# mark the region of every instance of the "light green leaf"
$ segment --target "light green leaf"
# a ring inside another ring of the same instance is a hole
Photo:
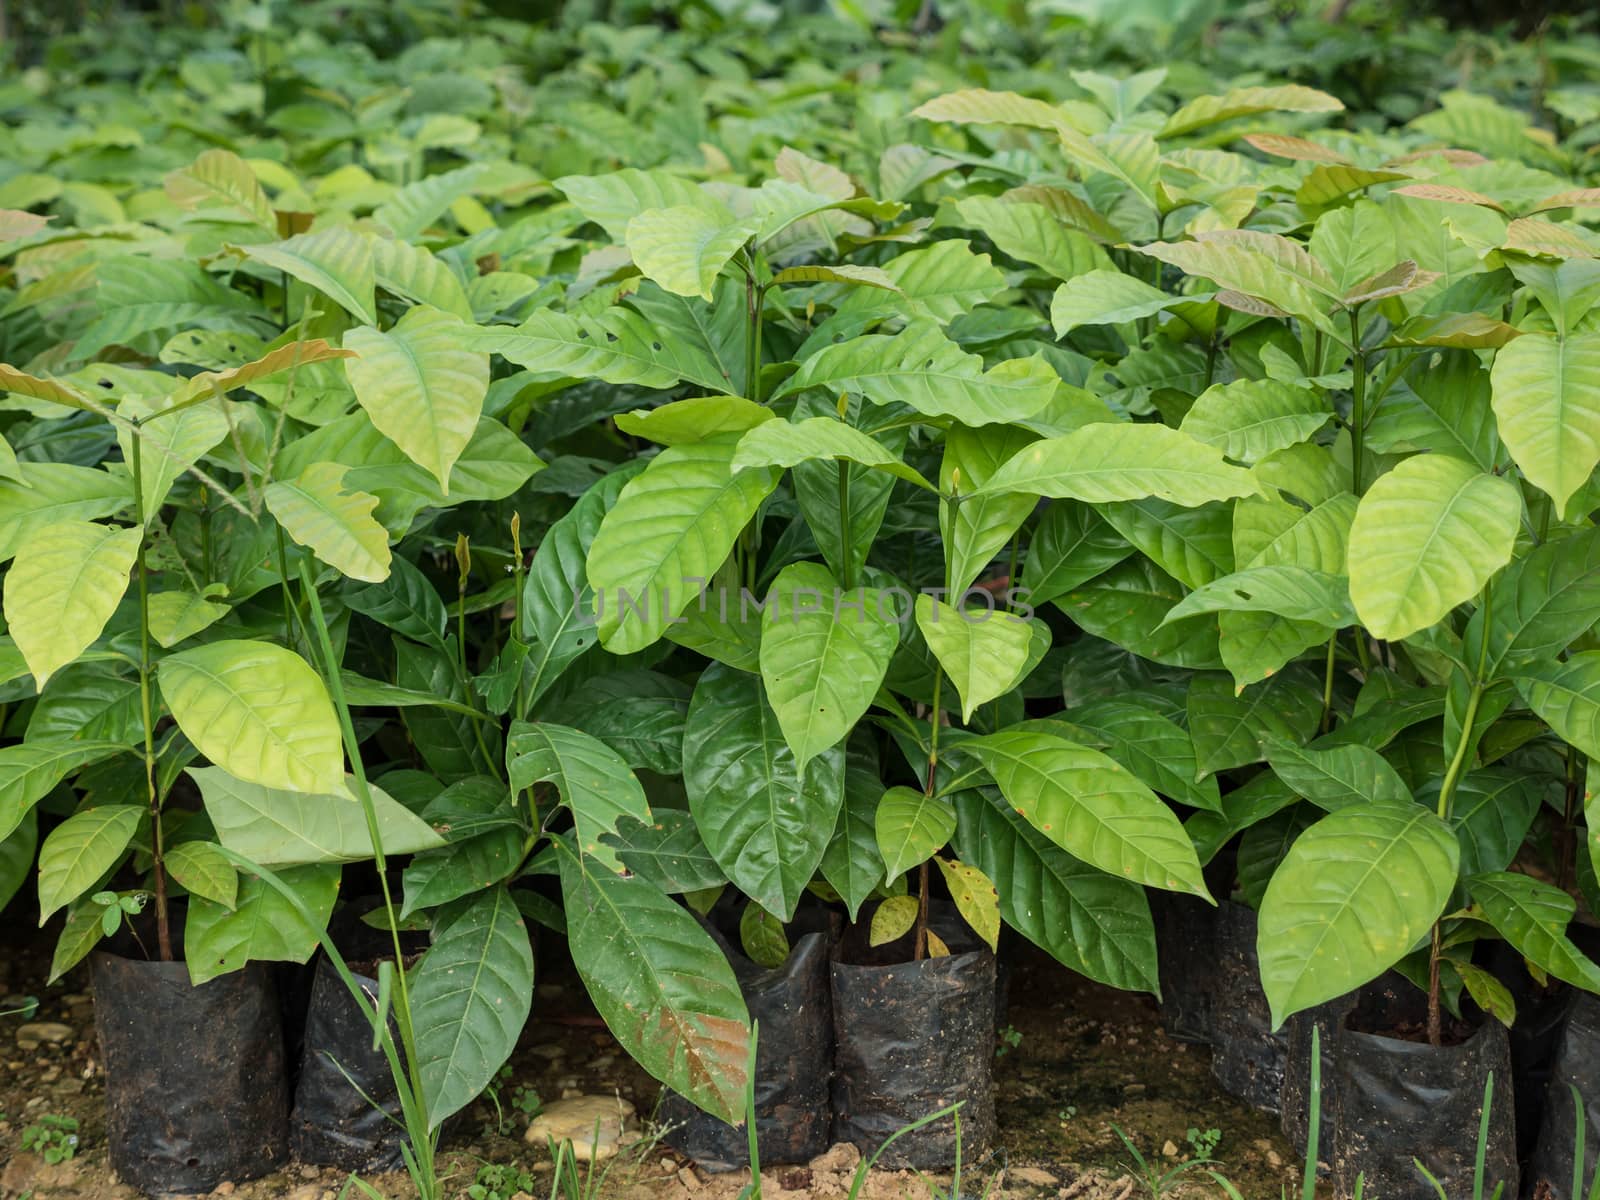
[[[627,484],[604,519],[587,555],[587,574],[596,596],[598,635],[612,653],[628,653],[651,645],[694,600],[698,590],[728,556],[738,535],[777,482],[780,472],[769,467],[732,472],[731,464],[739,439],[732,434],[665,450]]]
[[[1475,597],[1489,580],[1510,559],[1522,508],[1516,486],[1506,479],[1485,474],[1466,462],[1436,453],[1409,457],[1375,483],[1361,499],[1351,528],[1348,553],[1350,595],[1361,621],[1375,637],[1396,641],[1438,622],[1454,607]]]
[[[666,290],[678,295],[697,296],[712,302],[716,278],[758,229],[760,222],[750,217],[740,221],[698,205],[648,210],[633,217],[628,225],[625,242],[640,272]]]
[[[461,282],[448,266],[423,247],[402,240],[369,235],[376,285],[417,304],[441,310],[468,322],[473,321],[473,311]]]
[[[1456,881],[1460,851],[1454,833],[1430,811],[1418,804],[1352,804],[1322,819],[1299,836],[1274,873],[1261,904],[1257,946],[1274,1029],[1291,1015],[1360,987],[1394,965],[1422,940],[1443,911]]]
[[[330,227],[270,244],[249,245],[239,249],[249,258],[265,266],[283,271],[327,296],[369,326],[376,326],[374,262],[369,240],[349,227]]]
[[[939,868],[953,901],[964,920],[993,951],[997,950],[1001,923],[997,888],[994,882],[979,868],[960,862],[939,857],[934,860]]]
[[[1009,730],[961,742],[961,750],[978,758],[994,779],[1009,804],[1038,831],[1073,856],[1121,879],[1209,898],[1193,846],[1173,812],[1119,763],[1103,754],[1049,733]]]
[[[469,326],[456,336],[460,347],[494,353],[549,378],[599,379],[609,383],[663,389],[685,380],[707,391],[729,393],[735,390],[714,359],[683,339],[662,336],[653,323],[629,308],[611,308],[593,316],[571,315],[551,309],[536,310],[521,326]]]
[[[386,529],[372,516],[379,499],[362,491],[345,490],[343,480],[349,468],[337,463],[319,462],[306,469],[295,480],[270,483],[263,494],[268,508],[294,542],[310,548],[317,557],[350,578],[375,583],[389,577],[391,557]]]
[[[143,535],[143,528],[119,529],[84,521],[61,521],[35,530],[21,546],[4,582],[3,609],[10,633],[40,688],[59,669],[73,661],[97,640],[125,592]]]
[[[1015,455],[977,490],[977,494],[1012,491],[1098,503],[1156,497],[1189,507],[1255,493],[1259,488],[1249,472],[1226,463],[1221,452],[1177,430],[1160,425],[1096,423],[1062,436],[1038,441]]]
[[[163,658],[158,670],[161,692],[180,728],[201,753],[239,780],[288,791],[327,794],[341,792],[344,779],[342,742],[333,708],[320,677],[297,654],[266,642],[225,639]]]
[[[1516,669],[1515,685],[1531,709],[1564,740],[1592,758],[1600,758],[1600,650],[1591,650],[1573,655],[1564,661],[1548,660],[1533,662]]]
[[[1171,294],[1135,277],[1113,269],[1096,269],[1070,279],[1055,291],[1051,305],[1051,322],[1058,339],[1082,326],[1121,324],[1149,317],[1186,303],[1202,303],[1213,298],[1215,293]]]
[[[1270,379],[1214,385],[1197,397],[1179,428],[1198,440],[1221,450],[1226,457],[1242,463],[1255,463],[1267,455],[1310,438],[1330,420],[1333,414],[1316,391]]]
[[[1600,993],[1600,968],[1567,937],[1565,930],[1575,912],[1576,902],[1564,891],[1521,874],[1496,872],[1473,876],[1467,883],[1472,900],[1489,922],[1520,954],[1549,975],[1590,992]]]
[[[1355,614],[1350,602],[1347,582],[1343,577],[1286,565],[1252,567],[1225,576],[1199,587],[1172,609],[1163,624],[1205,612],[1266,612],[1295,621],[1309,622],[1332,628],[1342,628],[1355,623]]]
[[[802,284],[840,284],[879,289],[904,294],[891,276],[879,267],[850,264],[818,264],[787,267],[773,275],[772,283],[777,285]]]
[[[115,742],[65,741],[21,742],[0,748],[0,839],[9,837],[38,802],[72,771],[122,752],[127,748]]]
[[[590,176],[565,176],[555,180],[555,185],[587,219],[601,226],[614,242],[625,241],[630,221],[643,212],[689,205],[713,211],[717,206],[710,196],[691,180],[660,170],[647,171],[629,167],[602,175]]]
[[[1366,745],[1352,744],[1323,749],[1312,747],[1303,748],[1275,738],[1265,739],[1267,758],[1277,776],[1300,796],[1326,810],[1331,811],[1357,804],[1405,805],[1413,800],[1411,793],[1392,766],[1374,749]]]
[[[615,416],[616,427],[626,433],[668,446],[702,441],[722,433],[743,433],[774,419],[775,415],[770,409],[742,397],[727,395],[715,395],[672,401],[652,409],[638,409]]]
[[[969,721],[978,707],[1007,693],[1018,683],[1029,662],[1033,633],[1030,623],[1011,614],[989,608],[959,609],[922,593],[916,597],[915,614],[918,627],[943,671],[955,685],[962,703],[963,721]]]
[[[1227,120],[1269,112],[1290,112],[1317,113],[1342,111],[1344,106],[1336,97],[1309,87],[1298,85],[1281,85],[1273,87],[1254,86],[1234,88],[1220,96],[1210,95],[1197,97],[1169,116],[1159,135],[1164,138],[1186,134]]]
[[[62,521],[86,522],[111,515],[135,503],[130,478],[99,470],[58,463],[20,462],[21,480],[0,479],[0,563],[13,557],[23,545],[33,540],[43,528]]]
[[[979,195],[959,200],[953,206],[958,225],[982,231],[1005,255],[1040,267],[1055,278],[1069,280],[1094,272],[1107,272],[1111,265],[1105,251],[1086,235],[1062,224],[1042,205]]]
[[[874,819],[876,842],[885,866],[887,880],[894,881],[907,871],[920,865],[948,842],[956,828],[956,814],[949,801],[906,787],[893,787],[879,799]]]
[[[228,606],[214,598],[227,594],[226,584],[208,584],[202,594],[185,591],[162,592],[149,596],[148,624],[152,637],[164,648],[169,649],[213,624],[229,613]]]
[[[58,909],[80,897],[114,867],[127,849],[147,810],[139,805],[117,804],[101,806],[77,813],[56,827],[45,839],[40,849],[38,886],[41,926]]]
[[[730,468],[736,472],[753,467],[790,468],[802,462],[825,459],[854,462],[881,470],[930,491],[936,490],[925,478],[875,439],[840,420],[829,417],[813,417],[795,421],[767,421],[752,427],[740,440]]]
[[[476,431],[489,381],[488,354],[464,345],[462,335],[468,327],[451,314],[424,305],[411,308],[387,333],[371,328],[352,329],[344,336],[345,347],[361,356],[346,363],[346,371],[357,399],[375,426],[413,461],[433,475],[448,496],[451,470]]]
[[[120,422],[116,425],[118,442],[125,462],[131,465],[134,455],[133,441],[138,438],[143,491],[143,508],[148,517],[156,514],[176,481],[205,454],[228,436],[229,424],[218,403],[192,405],[170,414],[163,414],[167,405],[128,394],[117,406],[119,416],[141,422],[138,429]]]
[[[204,841],[188,841],[169,847],[164,856],[165,869],[189,892],[231,909],[236,906],[238,883],[237,871],[215,843]]]
[[[899,640],[899,624],[880,610],[876,589],[858,588],[845,592],[826,568],[814,563],[794,563],[779,573],[766,595],[760,651],[761,674],[770,703],[801,773],[812,758],[841,741],[866,711],[881,684]]]
[[[1564,514],[1570,500],[1588,481],[1600,459],[1600,333],[1580,333],[1561,338],[1542,335],[1522,336],[1498,349],[1491,372],[1492,401],[1500,435],[1527,479],[1550,495],[1558,513]]]
[[[287,791],[242,781],[219,767],[189,768],[222,846],[264,867],[361,861],[373,857],[374,850],[362,807],[347,776],[342,790],[321,794]],[[375,785],[369,784],[382,848],[389,855],[414,853],[444,846],[444,839],[428,824]]]
[[[288,899],[256,875],[240,875],[233,908],[198,895],[191,895],[183,940],[191,983],[198,985],[256,961],[306,962],[317,948],[319,936],[331,916],[338,893],[341,869],[336,863],[286,868],[276,873],[279,880],[293,891],[311,914],[314,924],[308,925]]]

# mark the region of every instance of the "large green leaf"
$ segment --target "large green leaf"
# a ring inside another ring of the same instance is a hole
[[[134,440],[138,438],[142,489],[143,511],[148,515],[156,514],[179,477],[228,436],[229,424],[218,403],[190,405],[170,414],[164,412],[164,406],[130,394],[117,405],[118,415],[140,425],[117,423],[117,437],[124,461],[131,464],[134,456]]]
[[[195,986],[256,961],[306,962],[317,947],[320,934],[330,919],[340,884],[340,867],[334,863],[285,868],[276,877],[293,891],[312,916],[314,924],[309,926],[289,900],[257,875],[241,874],[233,907],[192,894],[185,927],[184,948],[191,981]]]
[[[961,742],[962,751],[977,757],[996,782],[1009,804],[1032,826],[1070,854],[1117,877],[1151,886],[1209,897],[1193,847],[1170,808],[1118,762],[1097,751],[1047,733],[1011,730]]]
[[[1588,991],[1600,993],[1600,968],[1566,936],[1565,929],[1575,912],[1576,902],[1564,891],[1526,876],[1502,871],[1473,876],[1466,882],[1473,901],[1496,931],[1529,961],[1551,976]]]
[[[1112,987],[1160,994],[1154,928],[1143,887],[1078,861],[1013,812],[987,789],[968,789],[954,798],[958,817],[957,845],[962,859],[981,869],[995,884],[1004,921],[1069,968]]]
[[[163,658],[158,670],[161,692],[180,728],[196,748],[234,777],[271,788],[318,794],[340,793],[344,782],[342,742],[332,704],[318,674],[295,653],[266,642],[225,639]]]
[[[465,345],[462,335],[468,327],[457,317],[426,305],[409,309],[391,329],[357,328],[345,334],[344,345],[361,357],[346,361],[346,372],[357,399],[375,426],[412,460],[436,478],[442,491],[448,495],[452,468],[476,432],[489,382],[488,354]]]
[[[188,773],[200,790],[205,809],[223,846],[259,865],[270,867],[365,860],[373,856],[373,847],[362,804],[354,796],[351,783],[343,792],[316,794],[282,790],[241,781],[219,767],[191,768]],[[444,839],[428,824],[375,785],[369,785],[382,848],[388,856],[418,852],[444,846]]]
[[[19,464],[22,480],[0,479],[0,563],[11,558],[41,530],[61,521],[87,522],[112,515],[135,502],[130,477],[113,475],[106,471],[53,462],[23,462]]]
[[[418,1067],[431,1130],[472,1101],[490,1084],[515,1047],[530,1012],[534,978],[534,961],[526,925],[508,889],[495,886],[441,914],[436,924],[432,945],[411,974],[410,995]]]
[[[295,236],[279,242],[241,247],[243,253],[259,264],[282,271],[321,292],[368,325],[376,325],[375,278],[372,253],[367,239],[349,227],[335,226]]]
[[[1006,360],[985,372],[982,358],[966,352],[947,338],[932,321],[913,320],[898,335],[870,334],[829,346],[808,358],[775,394],[775,399],[813,388],[859,394],[878,405],[904,404],[930,417],[952,417],[969,426],[1018,421],[1036,415],[1051,401],[1062,381],[1040,356]]]
[[[556,844],[573,960],[599,1013],[625,1050],[657,1079],[717,1117],[729,1121],[738,1119],[748,1081],[749,1019],[745,1003],[726,956],[690,913],[639,876],[625,877],[594,869],[559,838]]]
[[[1243,116],[1279,111],[1317,113],[1341,111],[1345,106],[1335,97],[1319,90],[1299,85],[1283,85],[1270,87],[1255,86],[1234,88],[1221,95],[1204,95],[1188,102],[1168,117],[1160,132],[1161,138],[1173,137]]]
[[[940,528],[948,564],[947,583],[955,596],[961,596],[983,572],[995,555],[1009,542],[1037,504],[1033,496],[1009,493],[974,497],[967,495],[987,481],[1003,463],[1035,439],[1031,433],[1014,427],[985,426],[974,430],[958,424],[947,432],[939,477],[940,491],[965,497],[959,504],[941,504],[939,510]]]
[[[867,730],[862,730],[848,743],[843,799],[836,828],[822,858],[819,868],[824,878],[838,893],[852,919],[857,919],[861,905],[885,882],[886,872],[876,835],[876,807],[884,790],[875,743]]]
[[[122,752],[127,748],[115,742],[51,740],[19,743],[0,748],[0,838],[8,838],[32,811],[34,806],[72,771]]]
[[[813,417],[794,422],[764,421],[745,433],[740,440],[731,465],[736,472],[751,467],[789,468],[804,462],[822,459],[852,462],[879,469],[932,492],[933,487],[921,474],[869,435],[837,419],[826,417]]]
[[[1520,852],[1541,803],[1540,781],[1512,768],[1495,766],[1468,772],[1459,783],[1453,801],[1451,818],[1461,845],[1461,874],[1468,875],[1505,870]],[[1593,808],[1592,794],[1585,802],[1586,813]],[[1594,852],[1596,841],[1589,837],[1590,853]]]
[[[1472,599],[1510,558],[1521,513],[1521,499],[1509,480],[1485,474],[1464,461],[1439,454],[1424,454],[1407,459],[1378,480],[1361,499],[1351,530],[1348,553],[1351,599],[1364,625],[1376,637],[1396,641],[1438,622],[1455,606]]]
[[[1198,587],[1168,613],[1168,622],[1208,612],[1262,612],[1333,629],[1355,624],[1356,617],[1349,596],[1348,582],[1343,577],[1294,566],[1256,566],[1229,574]]]
[[[1412,801],[1411,793],[1395,770],[1377,751],[1366,745],[1354,744],[1326,748],[1302,747],[1270,737],[1265,742],[1267,758],[1277,776],[1297,794],[1324,809],[1331,811],[1357,804],[1403,805]]]
[[[953,207],[957,224],[982,231],[1006,256],[1039,266],[1056,279],[1069,280],[1111,266],[1106,253],[1089,236],[1063,225],[1041,204],[1011,201],[997,197],[977,195],[956,201]]]
[[[594,537],[587,556],[587,578],[596,595],[598,635],[612,653],[628,653],[651,645],[688,606],[728,555],[738,535],[776,484],[780,472],[773,468],[755,468],[735,473],[730,468],[739,437],[730,433],[696,444],[667,448],[625,486]]]
[[[164,866],[170,876],[191,893],[216,902],[227,908],[234,908],[237,901],[238,871],[216,843],[207,841],[187,841],[167,848],[164,855]]]
[[[1049,505],[1035,527],[1024,562],[1021,585],[1028,590],[1028,602],[1038,605],[1057,598],[1104,573],[1128,557],[1134,551],[1124,538],[1093,508],[1079,501],[1057,500]]]
[[[896,880],[907,871],[924,863],[949,840],[956,827],[956,814],[949,801],[909,787],[892,787],[879,799],[874,816],[875,837],[888,881]]]
[[[1052,299],[1051,318],[1055,333],[1061,338],[1080,326],[1121,324],[1149,317],[1187,303],[1203,302],[1211,298],[1211,293],[1179,295],[1164,291],[1142,280],[1114,269],[1096,269],[1069,279],[1056,290]]]
[[[813,758],[841,741],[866,711],[881,684],[899,640],[899,623],[881,610],[876,589],[860,588],[843,591],[826,568],[814,563],[793,563],[780,572],[766,595],[760,650],[760,668],[767,696],[795,760],[796,770],[802,772]]]
[[[1562,338],[1532,334],[1518,338],[1497,350],[1491,373],[1493,406],[1501,438],[1528,480],[1549,494],[1558,513],[1564,513],[1571,497],[1586,484],[1600,459],[1600,362],[1600,333],[1579,333]]]
[[[32,875],[38,840],[38,824],[36,812],[30,809],[18,827],[0,840],[0,912],[2,912]]]
[[[757,218],[734,219],[730,214],[717,212],[702,204],[646,210],[633,217],[627,227],[626,246],[640,272],[671,293],[713,300],[716,278],[756,231],[760,223]]]
[[[843,799],[845,750],[838,744],[811,759],[802,775],[757,678],[718,664],[702,673],[690,705],[684,732],[684,787],[704,842],[733,883],[767,910],[788,920],[819,864],[835,828]]]
[[[1175,429],[1153,424],[1095,423],[1058,437],[1041,440],[1017,453],[976,490],[978,494],[1012,491],[1098,503],[1156,497],[1189,507],[1255,493],[1259,488],[1249,472],[1225,462],[1221,451]]]
[[[362,491],[346,490],[343,480],[349,468],[341,464],[322,462],[314,464],[295,479],[269,484],[263,493],[268,508],[287,534],[298,544],[310,548],[317,557],[351,578],[368,582],[381,582],[389,576],[391,558],[387,532],[372,515],[379,503],[378,498]]]
[[[1200,773],[1190,734],[1155,708],[1133,699],[1111,698],[1070,710],[1071,724],[1104,740],[1099,747],[1155,791],[1192,807],[1215,810],[1221,806],[1216,777]]]
[[[1180,424],[1181,430],[1202,442],[1219,448],[1228,459],[1251,464],[1274,452],[1308,439],[1329,421],[1333,414],[1316,391],[1269,378],[1214,385],[1197,397]]]
[[[143,535],[142,528],[119,529],[84,521],[60,521],[32,532],[20,548],[4,580],[3,607],[8,629],[40,689],[58,669],[72,662],[99,637],[126,590]]]
[[[1587,529],[1543,543],[1515,561],[1491,587],[1492,601],[1484,607],[1490,612],[1488,669],[1492,675],[1504,665],[1512,666],[1531,660],[1555,658],[1593,625],[1600,606],[1600,529]]]
[[[924,594],[916,596],[915,609],[917,626],[945,674],[954,682],[962,705],[963,721],[969,721],[978,707],[1007,693],[1018,683],[1029,664],[1033,630],[1029,622],[1009,613],[989,608],[957,608]]]
[[[77,813],[52,830],[40,848],[38,884],[41,926],[58,909],[77,899],[97,883],[121,859],[148,810],[139,805],[117,804],[96,807]]]
[[[1264,760],[1267,742],[1272,739],[1299,744],[1313,733],[1321,714],[1321,694],[1307,676],[1296,672],[1285,672],[1239,691],[1225,676],[1206,672],[1191,677],[1186,698],[1188,725],[1195,748],[1199,772],[1212,773]]]
[[[425,248],[400,239],[370,235],[368,240],[373,259],[376,284],[383,289],[404,297],[414,303],[445,311],[467,322],[473,320],[473,310],[459,279],[445,263]]]
[[[642,787],[625,760],[603,742],[587,733],[563,725],[540,722],[535,724],[513,724],[507,743],[507,770],[512,789],[521,790],[542,782],[552,783],[572,813],[580,853],[598,856],[607,866],[616,867],[615,855],[601,841],[602,835],[614,832],[621,817],[648,822],[651,813]]]
[[[1323,818],[1299,836],[1272,877],[1261,905],[1257,940],[1262,980],[1276,1029],[1289,1016],[1361,986],[1394,965],[1422,940],[1444,909],[1457,878],[1459,850],[1454,833],[1429,810],[1418,804],[1351,804]]]
[[[619,821],[617,832],[604,835],[603,841],[629,871],[643,878],[665,893],[674,894],[717,888],[727,882],[725,875],[703,844],[690,813],[681,809],[660,808],[652,812],[651,821],[647,823],[626,819]]]
[[[614,242],[624,242],[631,219],[646,211],[698,204],[712,210],[715,202],[691,180],[664,170],[644,170],[629,168],[594,176],[569,175],[554,180],[555,185],[587,219],[601,226]]]
[[[1235,564],[1231,533],[1231,504],[1215,503],[1189,508],[1162,499],[1146,498],[1101,505],[1101,515],[1124,539],[1168,573],[1190,587],[1199,587],[1231,572]]]
[[[1564,661],[1548,660],[1529,663],[1517,669],[1515,683],[1525,701],[1561,738],[1592,758],[1600,758],[1600,649],[1575,654]]]
[[[663,337],[653,322],[626,308],[612,308],[592,316],[564,314],[553,309],[538,309],[520,326],[469,327],[461,336],[461,343],[476,350],[493,352],[544,376],[602,380],[614,384],[666,389],[684,380],[712,392],[732,392],[732,383],[708,352],[676,337]]]

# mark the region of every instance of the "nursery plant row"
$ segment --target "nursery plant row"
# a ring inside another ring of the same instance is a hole
[[[154,54],[60,43],[0,85],[0,430],[1,903],[27,890],[59,932],[52,975],[92,964],[115,1170],[147,1191],[199,1191],[299,1156],[364,1170],[403,1161],[430,1198],[440,1129],[493,1081],[532,1012],[536,940],[560,935],[610,1032],[667,1090],[680,1145],[708,1165],[804,1159],[840,1139],[866,1147],[960,1099],[963,1109],[896,1139],[884,1163],[936,1167],[995,1139],[990,1081],[1002,938],[1024,938],[1091,980],[1160,997],[1175,1032],[1215,1043],[1218,1075],[1304,1136],[1312,1022],[1328,1087],[1322,1146],[1343,1195],[1433,1196],[1412,1155],[1455,1196],[1469,1188],[1481,1115],[1491,1178],[1567,1191],[1577,1082],[1596,1095],[1594,916],[1600,909],[1588,768],[1600,751],[1600,236],[1600,42],[1513,47],[1478,72],[1471,38],[1242,16],[1209,32],[965,9],[939,33],[875,30],[842,11],[755,28],[691,7],[667,24],[537,26],[315,6],[261,20],[144,30]],[[305,1069],[292,1095],[276,993],[316,956]],[[1365,38],[1391,38],[1432,74],[1387,83],[1338,56]],[[1172,63],[1203,32],[1220,75]]]

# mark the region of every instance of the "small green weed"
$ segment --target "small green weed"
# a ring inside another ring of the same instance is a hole
[[[71,1160],[75,1155],[79,1143],[78,1122],[75,1118],[51,1114],[45,1114],[35,1123],[24,1128],[21,1135],[21,1148],[36,1153],[47,1163],[53,1165]]]

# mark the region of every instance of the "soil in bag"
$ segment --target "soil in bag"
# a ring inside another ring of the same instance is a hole
[[[870,912],[844,935],[831,970],[836,1047],[833,1141],[852,1143],[867,1156],[903,1127],[961,1100],[959,1131],[962,1161],[973,1161],[986,1151],[995,1133],[993,1085],[996,977],[994,957],[949,905],[935,905],[929,925],[950,947],[950,956],[911,961],[913,932],[877,948],[869,946]],[[946,1116],[895,1140],[877,1161],[885,1169],[941,1170],[956,1160],[957,1123]]]
[[[106,1133],[111,1168],[124,1183],[150,1194],[209,1192],[222,1182],[254,1179],[280,1167],[288,1157],[287,1118],[289,1104],[279,1004],[270,968],[257,962],[193,987],[185,962],[152,962],[101,949],[90,957],[95,1021],[106,1077]]]
[[[1156,932],[1161,993],[1160,1014],[1165,1032],[1179,1041],[1204,1044],[1213,1041],[1212,1013],[1216,955],[1215,929],[1216,909],[1196,896],[1154,890],[1149,900]]]
[[[1287,1042],[1280,1102],[1280,1121],[1283,1135],[1298,1152],[1304,1153],[1309,1135],[1313,1028],[1319,1032],[1321,1066],[1320,1078],[1322,1119],[1320,1125],[1318,1159],[1323,1160],[1332,1142],[1332,1096],[1335,1080],[1333,1067],[1334,1045],[1346,1018],[1356,1005],[1357,994],[1350,993],[1294,1015],[1285,1022],[1283,1032]]]
[[[1269,1005],[1259,982],[1259,964],[1256,951],[1257,913],[1247,906],[1230,901],[1222,901],[1215,916],[1215,958],[1213,992],[1216,1002],[1212,1009],[1213,1075],[1226,1091],[1257,1108],[1274,1114],[1280,1111],[1287,1045],[1286,1035],[1272,1031]]]
[[[1486,1076],[1493,1070],[1494,1088],[1486,1146],[1484,1196],[1503,1180],[1505,1197],[1518,1195],[1514,1094],[1508,1038],[1503,1024],[1475,1013],[1468,1022],[1445,1017],[1444,1046],[1430,1047],[1425,1038],[1426,995],[1408,983],[1365,988],[1334,1044],[1334,1110],[1332,1160],[1338,1196],[1351,1197],[1358,1175],[1364,1175],[1365,1195],[1392,1200],[1436,1200],[1436,1189],[1412,1162],[1417,1158],[1451,1197],[1471,1195]]]
[[[1600,998],[1585,992],[1577,992],[1558,1040],[1544,1105],[1543,1117],[1529,1169],[1535,1194],[1555,1200],[1571,1200],[1576,1144],[1576,1109],[1571,1088],[1576,1085],[1583,1108],[1585,1130],[1583,1188],[1576,1200],[1582,1200],[1600,1158]]]
[[[717,907],[707,928],[727,955],[753,1020],[759,1023],[754,1099],[759,1153],[762,1165],[805,1163],[829,1147],[831,1113],[829,1087],[833,1063],[833,1033],[829,965],[836,934],[836,919],[823,910],[803,907],[787,928],[791,949],[781,966],[769,969],[756,964],[735,948],[737,915]],[[717,1173],[749,1167],[747,1129],[720,1121],[669,1090],[663,1091],[657,1115],[666,1143],[691,1158],[703,1169]]]
[[[402,1169],[405,1138],[398,1095],[387,1055],[373,1044],[373,1027],[364,1007],[355,1000],[326,956],[318,954],[305,1021],[303,1047],[289,1125],[292,1154],[302,1162],[370,1173]],[[394,958],[389,934],[362,924],[355,916],[362,905],[344,905],[330,926],[353,975],[371,1003],[378,997],[378,960]],[[426,937],[416,934],[403,935],[402,948],[409,956],[425,948]],[[388,1025],[398,1048],[399,1034],[392,1016]]]

